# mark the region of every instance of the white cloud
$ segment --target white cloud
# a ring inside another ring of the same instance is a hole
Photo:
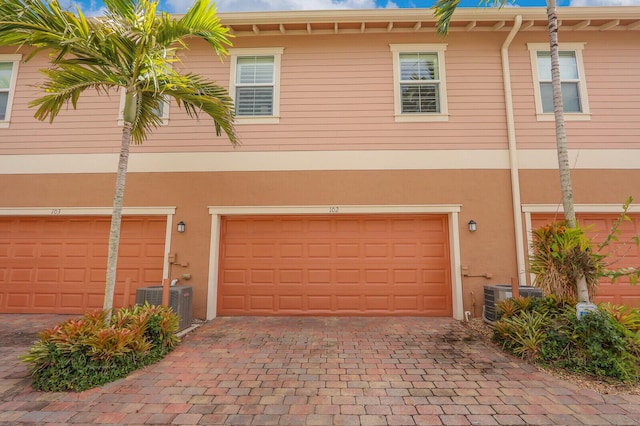
[[[640,6],[640,0],[571,0],[570,6]]]
[[[218,12],[262,11],[304,10],[346,9],[372,9],[377,7],[375,0],[245,0],[241,1],[237,0],[216,0]],[[176,13],[184,13],[193,2],[193,0],[166,0],[166,5],[169,12]],[[399,7],[393,1],[389,0],[386,6],[388,8],[395,8]]]

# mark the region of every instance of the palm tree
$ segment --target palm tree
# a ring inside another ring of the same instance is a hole
[[[565,221],[570,228],[575,228],[577,224],[576,220],[567,144],[567,137],[565,127],[563,99],[562,97],[559,60],[558,31],[558,22],[556,0],[547,0],[547,11],[550,47],[551,67],[553,98],[557,152],[560,176],[560,182]],[[434,15],[437,20],[436,29],[439,34],[447,35],[452,16],[461,0],[438,0],[434,7]],[[583,276],[577,279],[576,285],[578,302],[589,302],[589,294],[586,280]],[[482,0],[486,5],[490,4],[504,6],[507,0]]]
[[[51,66],[40,71],[47,77],[41,87],[46,95],[31,101],[30,106],[37,108],[35,115],[36,119],[53,121],[64,106],[70,103],[75,110],[80,95],[87,89],[95,89],[99,94],[122,90],[125,96],[122,134],[111,221],[104,302],[103,306],[109,321],[113,305],[123,202],[130,143],[140,144],[162,121],[159,115],[163,103],[172,98],[193,118],[204,112],[213,119],[217,136],[224,132],[232,144],[238,143],[233,123],[234,112],[233,102],[224,88],[198,75],[177,73],[170,65],[176,61],[175,50],[186,47],[184,39],[195,36],[204,39],[218,55],[224,55],[230,43],[226,35],[227,29],[221,26],[214,5],[207,0],[197,0],[185,15],[176,20],[165,13],[157,13],[158,0],[104,0],[106,13],[102,18],[87,19],[78,7],[74,13],[62,9],[57,0],[3,0],[0,4],[0,45],[26,46],[33,49],[26,59],[31,59],[40,51],[49,52]]]

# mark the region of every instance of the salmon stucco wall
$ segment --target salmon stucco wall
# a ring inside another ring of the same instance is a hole
[[[171,265],[171,278],[181,278],[184,273],[192,276],[188,284],[195,286],[194,316],[205,318],[211,230],[211,218],[208,212],[208,206],[365,205],[406,205],[461,204],[460,229],[461,260],[471,276],[487,274],[491,277],[463,277],[463,294],[466,310],[471,310],[473,301],[481,303],[478,298],[484,284],[509,282],[511,277],[516,276],[511,201],[502,188],[509,185],[508,172],[497,170],[464,170],[414,171],[326,171],[304,172],[162,173],[129,173],[125,198],[125,206],[176,206],[175,222],[184,220],[188,230],[180,235],[173,228],[170,251],[176,254],[178,263],[188,263],[189,266]],[[2,207],[28,207],[33,206],[74,207],[110,206],[114,177],[108,174],[89,175],[24,175],[2,176],[6,194],[0,201]],[[472,219],[478,223],[478,231],[471,233],[467,230],[467,222]],[[480,305],[475,305],[476,315],[480,314]]]

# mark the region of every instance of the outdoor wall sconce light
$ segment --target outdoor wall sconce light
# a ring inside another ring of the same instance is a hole
[[[475,221],[474,220],[470,220],[468,223],[468,228],[469,232],[475,232],[477,229],[477,225]]]
[[[177,231],[180,233],[184,233],[186,228],[185,222],[181,221],[177,223]]]

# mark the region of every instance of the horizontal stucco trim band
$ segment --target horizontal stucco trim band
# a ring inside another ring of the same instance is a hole
[[[576,213],[616,213],[620,214],[622,211],[622,204],[575,204],[574,209]],[[562,213],[564,210],[562,204],[522,204],[522,211],[525,213]],[[640,212],[640,204],[630,204],[628,213]]]
[[[291,151],[245,152],[239,150],[231,152],[153,153],[131,153],[128,171],[133,172],[177,172],[252,171],[345,170],[435,170],[458,169],[509,169],[508,150],[408,150],[322,151]],[[26,155],[0,155],[0,174],[47,174],[114,173],[117,168],[118,154],[32,154]],[[591,149],[587,150],[570,150],[570,162],[572,169],[640,169],[640,149]],[[518,150],[520,169],[557,169],[556,151],[552,149],[539,150]]]

